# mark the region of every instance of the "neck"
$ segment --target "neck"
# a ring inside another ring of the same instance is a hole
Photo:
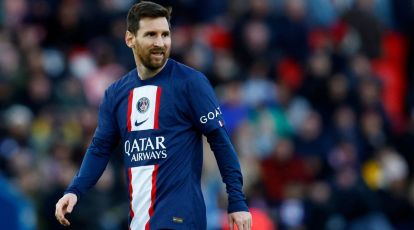
[[[145,80],[149,79],[153,77],[161,71],[165,66],[167,62],[164,63],[164,65],[157,69],[149,69],[146,67],[141,63],[137,62],[136,64],[137,68],[138,76],[141,80]]]

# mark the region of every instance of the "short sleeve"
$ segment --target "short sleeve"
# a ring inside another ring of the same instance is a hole
[[[195,76],[193,76],[189,79],[187,83],[186,94],[186,99],[188,100],[191,113],[191,118],[198,130],[202,132],[203,134],[207,134],[217,128],[224,126],[224,122],[220,108],[213,89],[209,81],[203,74],[200,73]]]

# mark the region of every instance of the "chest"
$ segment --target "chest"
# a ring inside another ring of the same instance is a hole
[[[142,134],[146,135],[149,132],[160,132],[172,128],[176,129],[185,122],[183,122],[183,117],[179,108],[181,102],[179,93],[170,86],[163,84],[153,84],[149,85],[131,87],[121,92],[115,112],[118,125],[122,137],[126,138],[131,135],[138,136]]]

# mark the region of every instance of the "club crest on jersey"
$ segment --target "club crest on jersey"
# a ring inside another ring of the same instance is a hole
[[[126,124],[128,132],[155,129],[159,129],[159,114],[161,91],[161,87],[152,85],[147,85],[145,86],[137,87],[131,90],[128,99],[127,120]]]
[[[137,104],[137,108],[139,113],[144,113],[148,111],[149,106],[150,102],[148,98],[147,97],[143,97],[139,99]]]

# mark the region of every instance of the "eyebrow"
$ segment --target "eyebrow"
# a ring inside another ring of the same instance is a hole
[[[145,35],[153,33],[159,33],[163,34],[168,33],[169,34],[172,32],[169,30],[164,30],[160,31],[154,30],[148,30],[147,32],[146,30],[143,34]]]

